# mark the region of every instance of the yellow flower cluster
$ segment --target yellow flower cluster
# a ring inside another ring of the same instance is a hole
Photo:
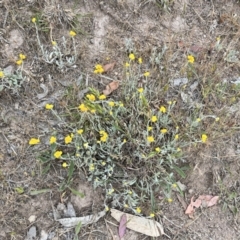
[[[102,65],[98,64],[95,66],[95,68],[94,73],[97,74],[102,74],[104,71],[104,69]]]
[[[167,133],[168,132],[167,129],[162,129],[159,131],[163,134]]]
[[[76,36],[76,32],[72,30],[69,32],[69,34],[71,37],[75,37]]]
[[[108,105],[112,107],[116,106],[114,105],[116,104],[112,101],[108,102]]]
[[[84,131],[82,130],[84,129],[80,129],[76,131],[78,132],[77,133],[81,135]]]
[[[190,64],[194,63],[195,59],[194,56],[190,55],[188,55],[187,58],[189,63],[192,63]]]
[[[135,56],[132,52],[130,55],[129,53],[129,59],[131,60],[135,60]]]
[[[140,214],[141,213],[141,209],[142,208],[138,207],[136,208],[136,212]]]
[[[49,110],[53,109],[53,104],[46,104],[45,107],[48,111]]]
[[[72,142],[72,140],[73,134],[70,135],[72,136],[68,135],[66,136],[65,139],[65,144],[68,144]]]
[[[154,137],[152,136],[148,136],[147,139],[148,142],[151,143],[155,141]]]
[[[102,94],[99,96],[99,100],[105,100],[106,99],[106,95]]]
[[[166,108],[163,106],[162,105],[159,109],[160,112],[165,113],[166,113]]]
[[[138,91],[140,93],[141,93],[145,90],[143,88],[139,88]]]
[[[0,78],[4,78],[5,75],[3,71],[0,71]]]
[[[31,138],[29,141],[29,145],[35,145],[40,143],[40,140],[37,138]]]
[[[56,143],[56,139],[57,140],[55,136],[51,136],[50,140],[49,141],[50,144],[52,144]]]
[[[78,106],[80,107],[78,107],[81,112],[87,112],[88,110],[88,109],[84,103],[83,103]]]
[[[19,58],[16,62],[17,65],[20,65],[24,62],[22,61],[26,59],[26,55],[25,55],[21,53],[19,54]]]
[[[96,97],[92,94],[87,94],[86,96],[89,101],[95,101],[96,99]]]
[[[157,121],[157,119],[158,121],[157,116],[152,116],[151,118],[151,122],[153,122],[153,123]]]
[[[208,137],[207,136],[206,134],[202,134],[201,139],[204,144],[206,142]]]
[[[100,140],[102,142],[106,142],[108,138],[108,134],[103,130],[101,130],[100,132],[99,130],[100,137],[101,135]]]
[[[150,76],[150,72],[148,71],[143,74],[146,78],[147,77]]]
[[[54,157],[57,159],[61,158],[63,152],[61,151],[57,151],[54,153]]]
[[[155,150],[157,153],[161,152],[161,151],[160,147],[156,147]]]
[[[95,168],[94,164],[90,164],[89,169],[89,171],[94,171],[95,169]]]

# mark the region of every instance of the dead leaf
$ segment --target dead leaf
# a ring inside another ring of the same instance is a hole
[[[190,218],[193,218],[193,215],[195,211],[195,208],[199,208],[200,206],[205,207],[210,207],[216,205],[218,200],[219,200],[219,196],[205,195],[200,195],[196,201],[193,201],[193,197],[192,196],[191,201],[185,212],[185,214],[189,215]]]
[[[118,81],[114,81],[112,82],[107,85],[105,90],[103,90],[103,94],[107,96],[111,94],[114,90],[118,89],[119,85],[119,82]]]
[[[112,62],[114,63],[110,63],[103,66],[104,72],[112,71],[116,63],[117,62]]]
[[[127,223],[126,227],[137,232],[144,234],[149,236],[156,237],[163,235],[164,235],[164,230],[161,224],[158,222],[151,219],[143,218],[145,217],[140,217],[125,213],[125,214],[127,218]],[[123,214],[124,213],[115,209],[111,209],[111,216],[117,220],[119,223],[121,220],[121,218]]]
[[[216,205],[219,199],[219,196],[214,196],[208,203],[208,207],[210,207]]]
[[[68,218],[56,219],[65,227],[73,227],[77,226],[81,221],[82,226],[85,226],[96,222],[101,218],[104,216],[105,216],[106,212],[105,210],[102,211],[95,214],[82,217],[74,217]]]
[[[121,238],[125,235],[127,222],[127,218],[126,214],[123,214],[120,221],[119,228],[119,237]]]

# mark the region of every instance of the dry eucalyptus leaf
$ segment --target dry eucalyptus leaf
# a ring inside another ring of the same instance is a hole
[[[117,62],[112,62],[114,63],[110,63],[103,66],[104,72],[112,71],[116,63]]]
[[[81,221],[82,226],[85,226],[96,222],[102,217],[106,214],[106,211],[104,210],[100,212],[99,213],[82,217],[78,217],[66,218],[59,219],[56,221],[58,221],[65,227],[73,227],[77,226]]]
[[[200,206],[205,207],[210,207],[216,205],[219,199],[219,196],[205,195],[201,195],[195,200],[197,201],[193,201],[193,197],[191,198],[191,202],[187,208],[185,212],[185,214],[189,215],[190,219],[191,218],[195,217],[193,215],[195,211],[195,208],[199,208]]]
[[[105,90],[103,90],[103,94],[107,96],[111,94],[114,90],[118,89],[119,85],[119,82],[118,81],[114,81],[112,82],[107,85]]]
[[[144,234],[149,236],[156,237],[160,236],[164,234],[164,230],[161,224],[151,219],[143,218],[145,217],[140,217],[125,213],[125,214],[127,218],[127,223],[126,227],[137,232]],[[111,216],[119,222],[121,221],[121,218],[124,213],[115,209],[111,209]]]

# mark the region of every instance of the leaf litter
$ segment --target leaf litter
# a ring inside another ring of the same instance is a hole
[[[115,209],[111,209],[111,216],[121,224],[121,235],[124,229],[123,223],[126,222],[126,228],[128,228],[134,231],[147,235],[147,236],[156,237],[163,235],[164,235],[164,230],[162,225],[158,222],[154,220],[141,217],[130,214],[124,213]],[[122,220],[123,215],[127,216],[125,220],[125,216]]]
[[[206,207],[210,207],[216,205],[219,199],[219,196],[205,195],[200,195],[194,202],[194,197],[191,198],[191,201],[186,210],[185,213],[186,214],[191,218],[194,218],[194,215],[195,209],[201,207],[199,206]]]
[[[119,82],[117,81],[113,81],[107,85],[105,90],[103,90],[103,94],[107,96],[111,94],[111,93],[117,89],[118,89],[119,85]]]

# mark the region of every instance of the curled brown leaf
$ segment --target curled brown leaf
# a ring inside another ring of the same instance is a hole
[[[105,90],[103,90],[103,94],[107,96],[111,94],[114,90],[118,89],[119,85],[119,82],[118,81],[114,81],[112,82],[107,85]]]

